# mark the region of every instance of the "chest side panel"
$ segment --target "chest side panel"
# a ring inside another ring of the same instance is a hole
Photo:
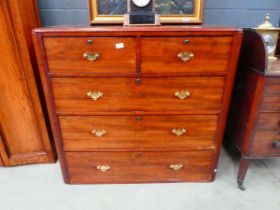
[[[233,142],[242,152],[247,153],[249,152],[251,141],[252,136],[254,132],[255,120],[257,119],[257,115],[261,99],[260,96],[263,90],[261,86],[263,80],[262,76],[254,72],[242,65],[240,65],[238,71],[235,83],[229,115],[226,132],[229,137]]]

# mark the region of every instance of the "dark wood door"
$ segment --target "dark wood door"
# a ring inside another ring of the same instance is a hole
[[[35,76],[36,66],[35,56],[33,52],[33,46],[31,40],[31,29],[39,25],[36,8],[36,3],[32,0],[19,1],[11,0],[12,1],[3,0],[0,4],[0,44],[1,48],[0,59],[0,107],[0,130],[2,137],[0,144],[0,151],[3,162],[7,165],[16,165],[33,163],[54,162],[54,157],[46,122],[43,112]]]

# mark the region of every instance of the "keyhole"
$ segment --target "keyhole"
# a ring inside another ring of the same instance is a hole
[[[87,40],[87,44],[89,45],[93,45],[93,40]]]
[[[143,120],[142,119],[142,116],[136,116],[136,120],[139,121]]]
[[[136,153],[135,156],[137,158],[141,158],[142,157],[142,153],[140,152],[138,153]]]
[[[140,78],[137,78],[135,81],[136,84],[139,85],[140,85],[142,81],[141,80]]]
[[[190,40],[186,39],[185,41],[184,39],[184,44],[186,45],[190,44]]]

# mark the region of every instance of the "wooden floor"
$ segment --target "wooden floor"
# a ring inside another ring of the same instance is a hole
[[[279,210],[280,202],[279,198],[280,192],[280,160],[253,161],[249,170],[245,186],[248,188],[243,192],[238,189],[236,183],[236,178],[238,163],[236,158],[230,158],[226,152],[223,152],[220,161],[218,175],[216,181],[212,183],[200,184],[190,184],[186,183],[174,184],[117,185],[86,185],[80,186],[74,185],[65,185],[62,180],[59,164],[54,164],[31,166],[23,166],[11,168],[0,168],[0,186],[1,190],[0,199],[0,209],[7,210],[31,210],[35,209],[46,210],[54,209],[65,210],[142,210],[212,210],[210,209],[219,210]]]

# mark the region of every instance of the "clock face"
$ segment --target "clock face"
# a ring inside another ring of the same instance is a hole
[[[148,5],[152,0],[132,0],[133,3],[138,7],[144,7]]]
[[[265,42],[267,46],[268,53],[269,55],[273,53],[276,48],[276,45],[277,43],[273,36],[269,34],[264,34],[263,37]]]

